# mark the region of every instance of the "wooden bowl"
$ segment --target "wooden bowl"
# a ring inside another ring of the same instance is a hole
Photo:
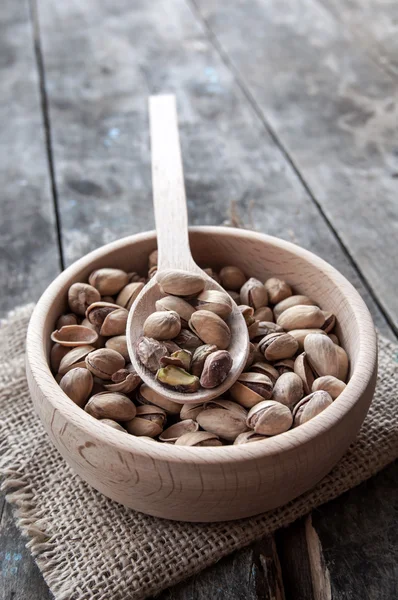
[[[350,358],[350,380],[345,390],[324,412],[300,427],[264,441],[245,445],[218,447],[183,447],[147,441],[115,430],[94,419],[73,403],[58,386],[49,369],[50,334],[57,318],[66,308],[67,290],[72,283],[86,280],[92,270],[102,267],[119,267],[128,271],[145,272],[148,254],[156,247],[155,232],[150,232],[132,236],[102,247],[79,260],[58,276],[41,297],[32,316],[27,337],[27,374],[34,405],[52,442],[72,468],[88,483],[105,495],[127,506],[148,514],[171,519],[204,522],[236,519],[253,515],[283,505],[312,487],[326,475],[341,457],[355,437],[366,415],[375,388],[377,364],[376,337],[371,317],[362,299],[349,282],[336,270],[317,256],[288,242],[249,231],[215,227],[199,227],[190,229],[190,240],[194,258],[200,265],[218,267],[230,264],[263,281],[271,275],[280,276],[294,286],[296,291],[311,297],[325,309],[336,314],[338,321],[338,335]]]

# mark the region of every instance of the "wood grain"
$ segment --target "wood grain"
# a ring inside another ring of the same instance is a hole
[[[380,68],[362,51],[330,13],[314,0],[286,0],[276,3],[271,0],[253,0],[247,12],[244,3],[233,1],[227,5],[206,0],[195,0],[199,10],[227,57],[232,62],[258,113],[278,138],[282,149],[344,244],[380,302],[398,332],[398,298],[395,292],[395,281],[388,274],[396,272],[398,267],[395,245],[398,218],[397,189],[398,158],[395,135],[398,113],[396,101],[398,82]]]

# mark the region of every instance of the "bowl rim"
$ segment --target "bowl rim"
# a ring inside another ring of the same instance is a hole
[[[156,240],[155,230],[131,235],[102,246],[85,255],[73,263],[57,276],[44,292],[35,307],[31,317],[27,333],[26,360],[32,376],[37,386],[56,412],[60,412],[67,421],[73,420],[73,425],[88,433],[97,441],[112,446],[117,450],[127,451],[136,455],[149,456],[167,462],[195,461],[194,463],[219,464],[233,460],[241,462],[275,456],[312,441],[337,425],[354,406],[366,389],[374,375],[377,362],[376,334],[371,316],[362,298],[349,281],[336,269],[317,255],[294,244],[276,237],[243,229],[214,226],[197,226],[189,228],[190,232],[225,237],[233,236],[268,243],[294,254],[326,273],[341,289],[351,305],[355,301],[356,307],[361,309],[361,318],[357,318],[359,345],[357,364],[344,391],[325,411],[299,427],[257,443],[216,447],[190,447],[156,443],[121,432],[101,423],[72,402],[59,386],[50,370],[45,351],[44,324],[48,309],[53,302],[58,290],[76,273],[107,254],[136,242]]]

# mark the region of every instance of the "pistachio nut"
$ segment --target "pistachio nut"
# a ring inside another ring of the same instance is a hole
[[[114,420],[105,418],[106,419],[100,419],[100,422],[106,425],[115,429],[123,432],[126,433],[126,429],[121,426],[120,424],[115,421]]]
[[[318,415],[329,406],[331,405],[333,401],[330,395],[325,391],[322,390],[313,392],[302,399],[295,407],[293,411],[294,427],[301,425]]]
[[[176,337],[179,333],[181,329],[181,321],[178,312],[166,310],[152,313],[146,319],[143,326],[143,332],[146,337],[162,340],[167,340]]]
[[[225,319],[232,313],[232,301],[230,297],[227,293],[217,290],[203,290],[197,297],[195,303],[196,308],[202,310],[206,310],[216,314],[223,319]]]
[[[160,366],[160,360],[163,356],[167,356],[169,352],[165,344],[152,338],[142,337],[137,340],[135,348],[137,356],[140,361],[147,369],[153,373],[156,373]]]
[[[253,323],[248,326],[248,331],[249,339],[252,340],[257,338],[258,336],[259,326],[260,322],[256,320],[254,320]]]
[[[178,392],[193,393],[199,389],[199,378],[178,367],[170,365],[157,370],[156,379],[166,386]]]
[[[273,307],[273,311],[275,319],[276,319],[286,310],[291,307],[299,305],[303,305],[314,306],[315,302],[308,297],[304,295],[293,295],[278,303]]]
[[[145,284],[146,280],[146,278],[141,276],[136,272],[129,272],[128,274],[127,272],[128,278],[128,283],[134,283],[141,282]]]
[[[86,318],[84,318],[80,324],[80,325],[88,328],[98,333],[98,337],[97,341],[92,345],[97,349],[105,346],[106,339],[103,335],[99,335],[99,329],[101,329],[97,327],[93,324]]]
[[[103,295],[108,295],[112,296],[118,293],[128,282],[128,275],[126,272],[119,269],[111,268],[101,268],[92,272],[89,277],[89,284],[95,288]]]
[[[157,265],[155,265],[149,269],[148,274],[148,281],[152,279],[157,273],[158,269]]]
[[[121,354],[114,350],[106,348],[95,350],[87,354],[85,360],[87,367],[97,378],[109,380],[115,372],[123,368],[125,364],[125,360]]]
[[[181,368],[187,371],[190,371],[190,369],[192,358],[192,353],[184,349],[180,349],[174,352],[169,356],[165,356],[161,358],[160,362],[161,366],[173,365]]]
[[[267,321],[261,321],[258,323],[257,332],[255,338],[256,341],[260,341],[266,336],[272,333],[285,333],[282,327],[281,327],[275,323]]]
[[[200,346],[194,351],[191,364],[190,371],[194,376],[200,377],[202,373],[204,366],[206,360],[209,355],[217,351],[217,346],[209,344],[204,345]]]
[[[202,411],[204,407],[203,403],[199,403],[195,404],[183,404],[181,408],[180,415],[180,419],[182,420],[189,419],[196,420],[197,415]]]
[[[205,280],[200,276],[187,271],[179,270],[165,270],[157,274],[157,280],[162,291],[167,294],[171,294],[177,296],[191,296],[199,294],[204,289]]]
[[[264,306],[259,308],[254,311],[254,319],[255,319],[261,322],[274,322],[274,318],[272,309],[268,306]]]
[[[274,361],[274,366],[277,370],[279,374],[280,375],[281,375],[288,372],[293,372],[294,370],[294,360],[292,359],[282,359],[282,360],[275,362]]]
[[[103,295],[105,296],[101,296],[101,301],[113,304],[115,299],[114,298],[113,296],[107,295]]]
[[[113,337],[114,336],[125,335],[126,331],[128,312],[125,308],[120,308],[109,313],[105,318],[103,322],[99,333],[103,336]]]
[[[254,362],[256,349],[255,345],[253,343],[249,342],[249,350],[248,355],[244,369],[244,370],[248,370]]]
[[[231,337],[231,333],[227,324],[216,314],[205,310],[197,310],[191,317],[189,324],[190,329],[206,344],[213,344],[222,350],[227,349],[230,343]]]
[[[239,305],[238,308],[244,318],[245,321],[247,326],[249,326],[253,323],[255,322],[254,313],[254,308],[246,305]]]
[[[267,291],[264,286],[259,280],[254,278],[250,278],[242,287],[240,291],[240,297],[243,304],[253,307],[255,309],[268,305],[268,295]]]
[[[234,445],[240,445],[268,439],[271,436],[266,436],[258,434],[254,431],[248,431],[238,435],[234,442]]]
[[[229,352],[225,350],[218,350],[208,355],[205,361],[204,366],[200,379],[201,386],[206,389],[212,389],[222,384],[227,377],[232,367],[232,358]]]
[[[318,378],[313,382],[312,387],[312,392],[322,390],[328,392],[333,401],[343,392],[347,385],[342,381],[332,376],[323,376]]]
[[[241,303],[240,296],[239,292],[233,291],[235,290],[230,290],[226,289],[226,292],[231,298],[235,303],[239,305]]]
[[[186,301],[184,299],[169,295],[162,298],[156,301],[156,311],[169,311],[176,312],[179,316],[181,320],[181,324],[186,327],[192,314],[195,312],[195,308]]]
[[[202,431],[186,432],[175,440],[175,445],[187,446],[202,447],[210,447],[221,446],[223,445],[220,439],[215,434],[208,432]]]
[[[176,423],[172,425],[162,432],[159,438],[162,442],[173,443],[183,435],[189,433],[197,432],[199,429],[198,423],[192,420],[187,419]]]
[[[136,401],[141,405],[153,405],[158,407],[164,410],[167,414],[174,415],[179,415],[181,408],[181,404],[175,402],[163,396],[151,388],[146,384],[143,383],[139,388],[136,393]]]
[[[329,339],[327,335],[315,334],[309,334],[304,341],[304,348],[310,365],[313,370],[318,376],[331,375],[339,378],[339,358],[337,350],[338,347]]]
[[[219,273],[220,282],[222,286],[227,290],[235,291],[239,291],[246,281],[246,277],[242,270],[237,267],[233,266],[224,266]]]
[[[247,424],[249,428],[255,431],[255,433],[267,436],[273,436],[285,432],[291,427],[293,420],[292,413],[288,407],[276,401],[270,400],[266,400],[254,406],[249,412],[247,418]]]
[[[74,368],[66,373],[62,378],[59,384],[61,388],[72,401],[79,406],[83,407],[91,393],[93,385],[93,375],[85,368]]]
[[[341,381],[345,382],[347,378],[349,365],[349,361],[348,356],[345,350],[340,346],[334,345],[337,353],[338,359],[338,372],[337,376]]]
[[[121,290],[118,295],[116,299],[116,305],[120,306],[129,310],[137,297],[142,290],[144,286],[144,282],[133,282],[128,284],[123,288]]]
[[[105,348],[114,350],[121,354],[125,360],[125,361],[129,361],[130,359],[127,344],[127,340],[126,335],[118,335],[108,339],[105,344]]]
[[[275,383],[279,377],[279,373],[275,367],[263,361],[258,361],[253,363],[249,372],[260,373],[267,376],[271,379],[272,384],[275,385]]]
[[[280,360],[286,358],[292,358],[298,349],[298,342],[288,333],[277,332],[266,336],[260,341],[258,346],[260,351],[262,352],[267,360],[274,361]]]
[[[207,267],[203,269],[204,272],[215,281],[220,284],[220,279],[216,271],[214,271],[211,267]]]
[[[98,394],[98,393],[107,391],[104,386],[104,380],[102,380],[99,378],[95,376],[93,378],[93,386],[91,394],[92,396]]]
[[[62,346],[71,347],[90,345],[94,344],[98,338],[98,334],[93,330],[80,325],[68,325],[63,327],[59,330],[55,330],[51,335],[51,339]]]
[[[80,316],[84,316],[87,309],[90,304],[101,301],[101,295],[99,291],[89,284],[83,283],[75,283],[68,289],[68,303],[72,312]]]
[[[271,379],[266,375],[258,373],[252,373],[242,373],[237,380],[232,386],[229,391],[231,396],[237,403],[246,408],[251,408],[255,405],[261,402],[266,398],[271,398],[273,386]]]
[[[59,369],[60,364],[65,355],[74,350],[69,347],[63,346],[59,343],[55,343],[52,347],[50,353],[50,363],[51,369],[53,373],[57,373]],[[91,348],[94,349],[94,347]]]
[[[125,425],[129,433],[138,436],[144,436],[152,438],[157,436],[162,432],[165,425],[167,417],[165,411],[157,406],[147,405],[137,406],[135,418],[126,422]]]
[[[203,343],[201,339],[191,331],[188,329],[181,329],[179,334],[173,341],[180,347],[184,349],[189,350],[192,354],[199,347],[203,345]]]
[[[272,399],[286,406],[291,410],[304,395],[302,379],[298,375],[292,372],[288,373],[283,373],[278,379],[274,387],[273,392]]]
[[[325,317],[321,309],[316,306],[297,305],[285,310],[277,319],[277,324],[287,331],[300,329],[321,328],[325,322]]]
[[[172,354],[182,349],[172,340],[165,340],[162,342],[167,349],[168,353],[168,354]]]
[[[116,421],[128,421],[134,418],[136,412],[136,408],[134,404],[126,395],[116,392],[107,392],[101,392],[91,397],[87,403],[84,410],[93,417],[99,419],[107,418]]]
[[[213,433],[223,439],[230,441],[234,441],[237,436],[247,430],[246,420],[247,414],[246,410],[241,406],[233,402],[222,399],[215,399],[205,404],[203,409],[196,417],[198,424],[206,431]]]
[[[100,330],[107,316],[114,311],[118,310],[120,307],[116,304],[100,301],[92,304],[87,308],[86,313],[86,317],[90,323]]]
[[[111,383],[104,384],[104,388],[109,391],[120,392],[126,394],[130,393],[136,389],[141,382],[140,376],[136,373],[131,365],[126,365],[125,368],[120,369],[113,374],[111,378]]]
[[[339,346],[340,344],[340,343],[339,339],[337,335],[333,333],[329,333],[328,336],[333,342],[335,344]]]
[[[154,266],[157,266],[158,262],[158,250],[156,249],[149,254],[148,261],[148,267],[149,269]]]
[[[269,302],[275,305],[289,297],[292,296],[292,290],[287,282],[276,277],[272,277],[267,280],[264,284],[268,294]]]
[[[303,383],[303,390],[305,395],[310,394],[314,380],[315,379],[314,374],[309,364],[306,353],[303,352],[297,356],[294,363],[294,371],[301,379]]]
[[[289,334],[297,341],[298,345],[300,351],[303,351],[304,347],[304,341],[307,336],[308,335],[313,334],[328,335],[321,329],[296,329],[298,330],[293,330],[289,331]]]
[[[75,368],[80,367],[86,368],[85,357],[91,352],[95,350],[94,346],[87,345],[70,349],[68,348],[69,351],[63,356],[59,364],[58,368],[58,372],[62,375],[66,373],[70,370]]]
[[[336,323],[336,319],[335,315],[331,312],[327,311],[322,311],[325,318],[325,321],[322,327],[323,330],[327,333],[331,332],[334,328]]]
[[[57,330],[61,329],[63,326],[72,325],[77,325],[78,323],[78,319],[76,315],[72,313],[61,315],[56,322],[56,326],[55,326]]]

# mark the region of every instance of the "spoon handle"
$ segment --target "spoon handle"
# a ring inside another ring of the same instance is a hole
[[[177,119],[176,100],[174,95],[158,95],[149,97],[149,106],[152,166],[153,199],[158,247],[158,270],[170,269],[199,270],[193,260],[189,244],[188,231],[188,223],[184,179]]]

